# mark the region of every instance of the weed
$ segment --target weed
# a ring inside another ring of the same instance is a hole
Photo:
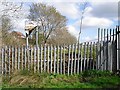
[[[10,77],[5,76],[7,77],[4,77],[3,75],[3,86],[1,87],[6,88],[6,87],[9,88],[95,88],[110,87],[114,87],[120,85],[120,78],[117,76],[112,75],[111,72],[107,71],[95,71],[97,70],[84,71],[82,74],[78,75],[71,75],[69,76],[60,74],[56,74],[40,73],[33,73],[32,71],[24,70],[21,70],[18,72],[13,73]]]

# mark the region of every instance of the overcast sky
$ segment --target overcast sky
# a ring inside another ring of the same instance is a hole
[[[118,0],[87,0],[88,1],[88,3],[85,14],[84,14],[82,30],[81,36],[81,40],[79,41],[83,42],[91,40],[96,38],[97,36],[97,29],[100,28],[112,28],[116,27],[117,24],[118,26]],[[24,26],[26,18],[26,16],[29,12],[29,5],[33,2],[42,2],[46,3],[50,5],[53,5],[62,15],[66,16],[68,20],[67,25],[69,32],[73,35],[77,37],[78,37],[79,30],[80,26],[80,22],[81,16],[82,6],[81,4],[83,0],[33,0],[29,0],[29,3],[28,0],[24,0],[23,2],[24,2],[23,10],[21,11],[22,13],[22,17],[14,21],[14,23],[17,28],[14,30],[20,31],[24,33]],[[18,3],[18,1],[17,0],[13,0],[13,1]],[[85,2],[86,0],[84,0]],[[21,1],[22,3],[22,0]]]

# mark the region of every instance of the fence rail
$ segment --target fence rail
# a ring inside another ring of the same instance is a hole
[[[30,46],[27,48],[24,46],[3,46],[0,51],[0,56],[2,71],[1,73],[7,75],[5,74],[10,74],[16,70],[25,69],[32,70],[35,72],[33,73],[40,72],[45,72],[57,74],[69,74],[67,75],[78,74],[82,72],[82,71],[89,70],[108,70],[112,72],[113,71],[114,72],[120,69],[120,60],[118,59],[117,58],[118,53],[117,52],[117,37],[116,31],[119,29],[109,29],[111,30],[105,29],[99,29],[98,32],[98,42],[87,42],[79,44],[75,44],[66,46],[67,45],[60,46],[46,45],[42,46],[42,45],[37,47],[35,46]]]

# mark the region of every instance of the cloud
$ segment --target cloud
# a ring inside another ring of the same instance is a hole
[[[81,38],[81,42],[94,42],[98,40],[98,36],[92,36],[94,37],[87,36],[85,36]]]
[[[83,20],[83,26],[86,27],[108,27],[112,25],[113,23],[110,19],[104,18],[90,17],[85,17]]]
[[[103,18],[101,17],[108,18],[114,18],[118,16],[118,2],[101,2],[97,3],[99,2],[93,2],[95,3],[91,2],[91,7],[92,5],[93,10],[91,10],[90,14],[91,12],[93,16]]]
[[[92,39],[88,36],[84,38],[84,41],[90,41]]]
[[[82,28],[87,29],[91,28],[95,28],[98,27],[96,28],[101,27],[110,27],[114,22],[112,20],[105,18],[91,17],[85,17],[83,20]],[[74,24],[73,26],[76,27],[80,27],[80,20],[77,20]]]
[[[71,0],[12,0],[13,1],[16,2],[82,2],[87,0],[73,0],[75,1]],[[105,0],[107,1],[103,0],[95,0],[97,1],[93,0],[88,0],[86,1],[97,2],[113,2],[113,0]],[[11,1],[11,0],[1,0],[3,1],[7,1],[11,2]],[[114,2],[118,2],[120,0],[114,0]]]
[[[97,1],[93,0],[90,0],[90,2],[94,3],[97,2],[98,2],[99,5],[99,2],[119,2],[119,0],[113,0],[115,1],[111,0],[95,0]],[[88,0],[88,1],[89,1],[89,0]]]
[[[55,3],[49,3],[49,4],[54,6],[61,14],[65,16],[69,19],[77,19],[80,15],[79,7],[75,4],[77,3],[72,2],[74,3],[66,2],[58,2],[60,3],[56,2],[57,3],[53,2]]]
[[[113,18],[116,18],[117,16],[117,8],[116,3],[117,5],[117,0],[113,2],[114,1],[110,1],[106,3],[106,2],[102,0],[102,1],[99,0],[95,2],[90,2],[90,6],[88,6],[84,15],[83,24],[83,29],[88,29],[85,31],[87,31],[93,28],[106,27],[111,27],[114,23]],[[81,13],[80,9],[76,3],[75,2],[73,3],[67,2],[67,3],[63,1],[61,4],[61,2],[57,3],[53,3],[53,4],[61,14],[67,16],[65,17],[69,18],[69,21],[73,20],[71,19],[76,19],[75,22],[70,23],[68,27],[69,27],[69,32],[73,35],[77,37],[78,37],[79,29],[80,25],[80,21]],[[89,36],[87,37],[85,37],[84,40],[86,41],[91,40]]]
[[[69,33],[77,38],[78,38],[79,34],[79,33],[74,26],[70,25],[69,24],[68,29]]]
[[[94,9],[90,6],[89,5],[86,9],[86,10],[83,16],[92,16],[92,13],[91,13],[93,10]]]

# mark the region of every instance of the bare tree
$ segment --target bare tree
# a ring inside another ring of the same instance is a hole
[[[1,40],[0,45],[2,45],[2,43],[5,44],[10,42],[11,41],[12,42],[11,38],[12,38],[12,35],[11,37],[9,32],[9,31],[13,29],[13,26],[11,22],[11,18],[14,18],[12,17],[17,18],[18,18],[19,14],[18,16],[19,13],[17,13],[21,10],[23,3],[18,4],[11,2],[0,2],[1,9],[0,10],[1,14],[0,12],[0,40],[1,38],[0,42]]]
[[[0,10],[1,14],[0,12],[0,19],[4,16],[11,17],[9,18],[14,17],[18,18],[19,14],[18,16],[19,13],[18,13],[21,9],[23,5],[23,3],[18,3],[20,4],[16,3],[18,4],[11,2],[0,2],[0,6],[2,7]]]
[[[42,33],[43,37],[42,35],[43,39],[42,37],[43,40],[42,40],[44,44],[48,42],[47,41],[52,33],[53,31],[58,30],[62,30],[66,25],[66,21],[67,21],[66,17],[61,15],[53,6],[45,5],[47,4],[37,3],[38,4],[33,3],[30,7],[30,13],[28,17],[30,20],[37,21],[39,25],[39,33]]]
[[[81,15],[80,24],[80,28],[78,38],[78,43],[80,43],[80,36],[82,28],[83,22],[83,18],[85,11],[87,7],[88,2],[87,4],[87,2],[83,2],[83,7]]]

